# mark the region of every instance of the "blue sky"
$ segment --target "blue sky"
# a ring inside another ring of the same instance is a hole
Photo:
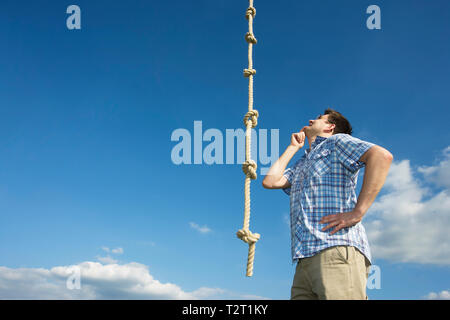
[[[252,182],[251,230],[263,235],[257,245],[253,278],[245,278],[247,246],[234,236],[243,223],[244,179],[240,163],[217,165],[174,165],[170,155],[175,143],[170,138],[175,129],[184,128],[193,133],[194,121],[202,121],[203,131],[213,127],[221,131],[242,128],[242,119],[247,109],[247,81],[241,73],[247,66],[247,45],[244,39],[248,26],[244,16],[248,1],[211,1],[53,1],[25,2],[4,0],[0,5],[0,37],[2,41],[0,83],[0,262],[0,282],[5,283],[6,272],[16,272],[24,278],[37,270],[95,262],[99,270],[115,261],[120,271],[136,262],[161,284],[175,284],[180,292],[196,292],[200,288],[215,288],[209,297],[259,297],[288,300],[294,271],[290,258],[289,228],[286,222],[290,199],[280,190],[265,190],[261,184],[263,176]],[[280,155],[289,144],[291,135],[329,106],[340,111],[352,122],[355,136],[386,148],[395,156],[388,181],[365,219],[375,264],[381,267],[381,289],[368,290],[369,299],[422,299],[432,293],[448,298],[450,255],[446,233],[450,226],[449,195],[449,132],[448,127],[450,92],[449,32],[450,8],[448,1],[287,1],[282,4],[256,0],[255,35],[259,43],[254,47],[255,86],[255,108],[260,112],[257,129],[278,129]],[[67,7],[73,3],[81,7],[81,30],[66,29]],[[366,8],[373,3],[381,8],[381,30],[368,30]],[[1,298],[23,296],[32,282],[25,282],[23,292],[7,290],[0,293]],[[64,297],[69,291],[56,286],[52,297]],[[85,284],[99,290],[100,283],[86,276]],[[125,299],[133,296],[119,290],[114,293]],[[199,232],[192,223],[208,229]],[[290,163],[301,157],[301,150]]]

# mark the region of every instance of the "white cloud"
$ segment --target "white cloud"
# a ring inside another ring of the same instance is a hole
[[[206,226],[201,227],[197,224],[193,222],[191,222],[189,223],[192,228],[200,232],[201,233],[206,233],[211,232],[211,229]]]
[[[134,262],[126,264],[110,264],[104,265],[100,263],[90,261],[71,266],[60,266],[49,269],[35,268],[20,268],[16,269],[4,267],[0,267],[0,299],[126,299],[165,299],[169,300],[186,299],[247,299],[251,297],[255,299],[268,299],[260,296],[236,293],[225,289],[202,287],[191,292],[184,291],[178,285],[171,283],[162,283],[154,278],[150,273],[148,267],[142,264]],[[68,278],[73,276],[75,267],[79,272],[81,288],[69,290],[66,283]]]
[[[422,173],[428,181],[445,188],[450,189],[450,146],[443,150],[442,154],[444,159],[440,161],[437,166],[423,166],[418,168],[418,171]]]
[[[117,254],[123,254],[124,251],[123,248],[119,247],[118,248],[112,249],[111,252]]]
[[[404,160],[400,162],[393,162],[383,189],[386,193],[378,198],[369,210],[363,223],[367,231],[374,258],[381,258],[397,262],[409,262],[450,265],[450,215],[450,192],[448,188],[434,194],[419,180],[414,178],[409,160]],[[444,166],[442,162],[437,166],[419,170],[423,173],[427,173],[430,178],[432,172],[439,172]],[[440,186],[446,186],[443,180],[433,180]]]
[[[446,290],[444,290],[438,293],[432,292],[428,294],[425,298],[431,300],[450,300],[450,291]]]
[[[96,256],[97,260],[105,264],[114,264],[118,262],[118,260],[113,258],[108,254],[108,255],[104,257],[100,256]],[[103,246],[101,249],[106,252],[114,254],[123,254],[124,252],[123,248],[119,247],[118,247],[114,249],[110,249],[109,247]]]
[[[102,249],[103,250],[109,253],[110,252],[116,254],[123,254],[124,250],[122,249],[124,248],[118,247],[114,249],[110,249],[109,247],[103,246]]]
[[[97,259],[98,260],[103,263],[106,264],[114,264],[118,262],[118,260],[114,259],[110,256],[109,255],[105,257],[98,256]]]

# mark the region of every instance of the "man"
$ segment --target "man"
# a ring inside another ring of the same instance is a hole
[[[371,260],[371,255],[367,237],[361,221],[383,185],[393,158],[392,154],[384,148],[351,136],[352,128],[347,119],[336,110],[326,109],[323,115],[319,115],[317,119],[309,121],[309,125],[302,128],[300,132],[292,134],[290,144],[278,160],[273,164],[263,181],[263,186],[268,189],[281,189],[290,196],[291,251],[293,264],[297,260],[296,270],[291,290],[291,299],[367,299],[366,286]],[[301,158],[291,168],[285,169],[294,154],[304,146],[306,136],[310,147]],[[363,184],[358,199],[355,192],[359,169],[365,166],[365,170]]]

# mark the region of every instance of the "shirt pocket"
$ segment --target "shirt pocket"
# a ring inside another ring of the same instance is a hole
[[[319,177],[324,175],[328,173],[331,169],[331,151],[328,149],[323,149],[315,154],[312,158],[311,161],[312,162],[310,171],[311,171],[312,176]]]

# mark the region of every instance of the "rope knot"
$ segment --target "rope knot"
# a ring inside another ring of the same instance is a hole
[[[255,180],[257,177],[257,172],[256,174],[257,166],[257,165],[255,161],[251,159],[243,162],[242,168],[243,172],[253,180]]]
[[[257,119],[259,115],[258,111],[254,109],[254,110],[249,111],[245,114],[244,119],[244,123],[245,127],[247,127],[248,121],[252,121],[252,128],[255,128],[257,125]]]
[[[246,12],[245,16],[248,21],[250,14],[252,17],[253,18],[254,18],[256,14],[256,9],[254,7],[250,6],[246,11]]]
[[[247,42],[248,43],[256,44],[257,43],[257,39],[254,37],[253,33],[247,32],[245,36],[245,39]]]
[[[256,70],[254,69],[244,69],[244,77],[249,77],[250,75],[254,75],[256,74]]]
[[[260,238],[260,234],[256,233],[252,233],[252,232],[246,229],[240,229],[236,234],[238,238],[245,242],[249,244],[253,244],[257,242]]]

